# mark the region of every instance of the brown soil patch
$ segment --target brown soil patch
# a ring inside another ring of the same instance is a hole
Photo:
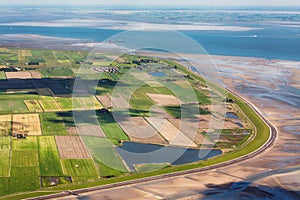
[[[102,138],[106,137],[106,136],[102,129],[99,125],[78,125],[77,128],[77,133],[80,135],[91,136],[104,137]]]
[[[108,94],[104,94],[106,95],[100,95],[96,96],[97,100],[103,105],[103,107],[107,108],[112,107],[112,105],[110,97]]]
[[[69,127],[68,126],[67,131],[69,134],[70,135],[77,135],[77,132],[76,127]]]
[[[30,71],[32,78],[38,79],[42,78],[42,77],[40,73],[36,71],[32,71],[31,73]]]
[[[30,72],[24,71],[22,72],[5,72],[7,79],[31,79],[32,77]]]
[[[160,144],[167,144],[167,143],[161,135],[142,117],[132,117],[130,118],[118,119],[119,124],[121,127],[126,133],[129,136],[131,141],[147,143]]]
[[[171,123],[167,120],[162,118],[146,118],[146,119],[152,126],[158,130],[163,137],[172,145],[190,147],[196,147],[198,146],[194,143],[185,135]]]
[[[9,135],[11,128],[11,115],[0,115],[0,136],[5,136]]]
[[[179,104],[183,103],[176,97],[172,95],[156,94],[145,93],[153,100],[153,101],[162,106],[181,105]]]
[[[81,140],[79,136],[55,136],[56,141],[59,152],[61,158],[65,159],[78,158],[89,158],[91,157],[89,152],[84,145]]]
[[[16,114],[18,115],[13,115],[13,126],[12,133],[16,133],[14,134],[21,133],[31,135],[41,135],[41,131],[39,115],[37,114]]]
[[[186,119],[188,118],[182,119],[175,119],[171,118],[169,119],[168,119],[171,123],[183,133],[194,142],[199,145],[200,144],[209,144],[213,143],[211,142],[204,137],[201,133],[198,133],[199,123],[200,122],[194,119]]]

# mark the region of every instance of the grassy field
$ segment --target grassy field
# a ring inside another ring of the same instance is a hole
[[[206,110],[200,108],[199,106],[195,105],[181,105],[181,107],[179,106],[166,106],[164,107],[165,109],[172,117],[177,118],[193,118],[197,117],[198,114],[208,114],[210,113]],[[198,108],[198,113],[197,111]]]
[[[94,110],[102,108],[101,104],[98,101],[95,96],[90,96],[92,97],[68,97],[70,98],[56,97],[55,99],[61,108],[61,109],[65,111],[72,110],[88,110],[92,109]]]
[[[18,140],[14,138],[12,145],[13,149],[12,153],[10,178],[9,185],[9,193],[24,191],[33,190],[40,188],[39,179],[39,169],[37,143],[37,137],[27,137],[26,139]]]
[[[110,143],[107,139],[94,137],[84,136],[86,137],[82,137],[83,140],[86,146],[88,147],[97,163],[99,167],[99,172],[101,177],[117,176],[125,172],[127,172],[127,169],[118,154],[113,148],[113,144]]]
[[[146,164],[140,164],[134,165],[134,166],[138,173],[139,172],[146,172],[153,171],[168,167],[170,167],[172,166],[168,163],[148,163],[150,164],[144,163]]]
[[[59,156],[55,140],[53,136],[40,136],[42,137],[38,137],[39,153],[40,172],[41,176],[62,176],[63,174]]]
[[[37,138],[36,136],[31,136],[24,139],[13,139],[12,144],[12,148],[13,152],[15,150],[36,150],[38,149]]]
[[[63,159],[62,162],[65,175],[70,176],[72,177],[72,181],[75,182],[80,182],[93,179],[97,179],[99,177],[94,161],[91,159]]]
[[[42,95],[41,100],[38,101],[41,106],[42,107],[44,111],[61,111],[61,107],[59,105],[55,100],[53,97],[47,96],[43,96]]]
[[[11,143],[11,139],[10,137],[6,137],[0,136],[0,177],[7,177],[9,176],[10,166],[10,152],[11,146],[10,141]],[[0,186],[1,188],[1,183]]]
[[[6,77],[5,72],[1,71],[0,72],[0,82],[2,80],[6,80]]]
[[[73,76],[74,74],[74,73],[71,68],[65,67],[53,67],[51,68],[43,68],[41,71],[41,75],[42,73],[43,77],[51,77],[68,76]]]
[[[15,98],[17,99],[12,98],[8,98],[6,99],[2,98],[1,100],[0,98],[0,112],[1,114],[12,113],[20,113],[28,112],[28,110],[23,100],[21,99]]]
[[[128,136],[124,133],[124,132],[115,121],[111,115],[110,113],[102,113],[97,115],[100,125],[103,130],[108,138],[115,144],[118,145],[120,140],[129,140]]]
[[[24,102],[30,112],[43,112],[43,110],[37,100],[24,100]]]
[[[68,133],[62,117],[57,113],[41,113],[40,116],[42,130],[42,134],[45,135],[68,135]]]

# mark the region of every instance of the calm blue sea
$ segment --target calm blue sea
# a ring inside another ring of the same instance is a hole
[[[220,55],[245,56],[254,57],[258,57],[270,59],[280,59],[300,61],[300,29],[294,28],[274,26],[269,26],[259,30],[244,31],[240,32],[224,31],[180,31],[195,40],[203,46],[209,54]],[[47,27],[25,26],[8,26],[2,25],[0,28],[0,34],[36,34],[46,36],[69,38],[74,38],[100,42],[122,31],[116,30],[99,29],[86,27]],[[184,52],[188,54],[193,52]]]

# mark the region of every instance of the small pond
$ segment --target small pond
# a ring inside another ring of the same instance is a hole
[[[239,119],[239,118],[235,113],[231,112],[227,112],[225,115],[226,118]]]
[[[167,146],[163,146],[151,144],[147,144],[130,142],[123,142],[123,145],[115,148],[117,151],[125,161],[130,168],[130,169],[134,170],[133,164],[152,163],[170,163],[173,165],[177,165],[189,163],[194,162],[216,156],[222,154],[221,150],[213,149],[214,150],[204,149],[195,149],[183,148]]]
[[[163,72],[151,72],[150,75],[154,77],[164,77],[167,75]]]

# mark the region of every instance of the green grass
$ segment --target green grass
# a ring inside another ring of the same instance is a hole
[[[16,113],[23,112],[21,113],[28,112],[28,110],[25,104],[22,99],[0,99],[0,113],[4,114],[7,113]]]
[[[5,177],[0,177],[0,199],[1,197],[1,196],[5,195],[9,193],[9,178]]]
[[[164,86],[168,88],[170,90],[175,94],[177,98],[186,103],[192,102],[196,102],[197,100],[197,96],[193,90],[191,89],[185,89],[181,87],[177,84],[172,82],[163,82]]]
[[[113,149],[113,144],[106,139],[104,138],[100,138],[88,136],[84,136],[86,137],[82,137],[85,144],[89,149],[99,166],[99,170],[100,176],[104,177],[113,176],[117,176],[125,172],[127,172],[127,169],[124,164],[117,152]]]
[[[53,136],[40,136],[39,138],[38,136],[39,152],[39,156],[40,172],[41,176],[62,176],[63,174],[59,156],[55,140]]]
[[[74,76],[74,73],[71,68],[65,67],[55,67],[51,68],[44,68],[41,70],[41,74],[45,77],[67,76]]]
[[[63,159],[62,162],[64,170],[65,175],[73,177],[72,178],[73,182],[79,182],[93,179],[97,179],[99,177],[94,161],[91,159]]]
[[[6,80],[6,77],[5,72],[1,71],[0,72],[0,80]]]
[[[43,110],[39,104],[37,100],[24,100],[25,105],[26,105],[28,110],[32,112],[43,112]]]
[[[168,167],[170,167],[172,166],[168,163],[147,163],[143,164],[138,164],[134,165],[134,166],[138,173],[139,172],[146,172],[153,171]]]
[[[26,139],[13,139],[12,144],[12,148],[13,152],[15,150],[36,150],[38,149],[37,138],[36,136],[30,136],[26,137]]]
[[[0,177],[7,177],[9,176],[10,164],[10,147],[11,149],[10,143],[11,139],[10,137],[6,137],[0,136]]]
[[[32,150],[33,147],[32,142],[26,142],[24,139],[23,141],[25,145],[20,145],[16,146],[21,150],[13,150],[12,152],[11,167],[11,175],[9,183],[9,193],[11,193],[23,191],[29,191],[34,190],[40,188],[39,181],[39,174],[38,155],[37,150]],[[15,142],[13,142],[13,147],[15,146]],[[19,140],[17,141],[21,141],[23,140]],[[27,147],[25,146],[27,143]]]
[[[45,135],[68,135],[68,133],[62,117],[57,113],[41,113],[40,116],[42,130],[42,134]]]
[[[94,96],[90,96],[92,97],[79,97],[61,98],[59,97],[55,98],[55,99],[62,109],[63,110],[75,110],[90,109],[95,110],[93,109],[98,109],[102,107],[100,103],[98,102]]]
[[[188,105],[184,104],[186,105],[176,106],[166,106],[164,107],[165,109],[172,117],[177,118],[194,118],[198,116],[196,115],[203,114],[209,114],[209,112],[205,110],[200,108],[199,106],[195,105]]]
[[[12,166],[11,173],[11,177],[9,183],[9,193],[12,193],[24,191],[30,191],[35,190],[40,188],[39,179],[39,170],[38,166],[28,166],[22,165],[24,166]]]
[[[101,114],[98,114],[98,119],[101,127],[105,133],[106,135],[113,143],[118,144],[120,140],[129,140],[128,136],[124,133],[124,132],[115,121],[111,115],[110,113],[105,113]]]
[[[57,103],[53,97],[47,96],[43,96],[41,100],[39,100],[39,104],[40,104],[44,111],[60,111],[61,109],[59,105],[58,103],[57,105]]]
[[[174,95],[174,93],[169,89],[165,87],[157,87],[153,88],[156,90],[161,94],[170,95]]]
[[[38,166],[38,157],[37,150],[13,150],[12,153],[12,167],[17,167]]]

